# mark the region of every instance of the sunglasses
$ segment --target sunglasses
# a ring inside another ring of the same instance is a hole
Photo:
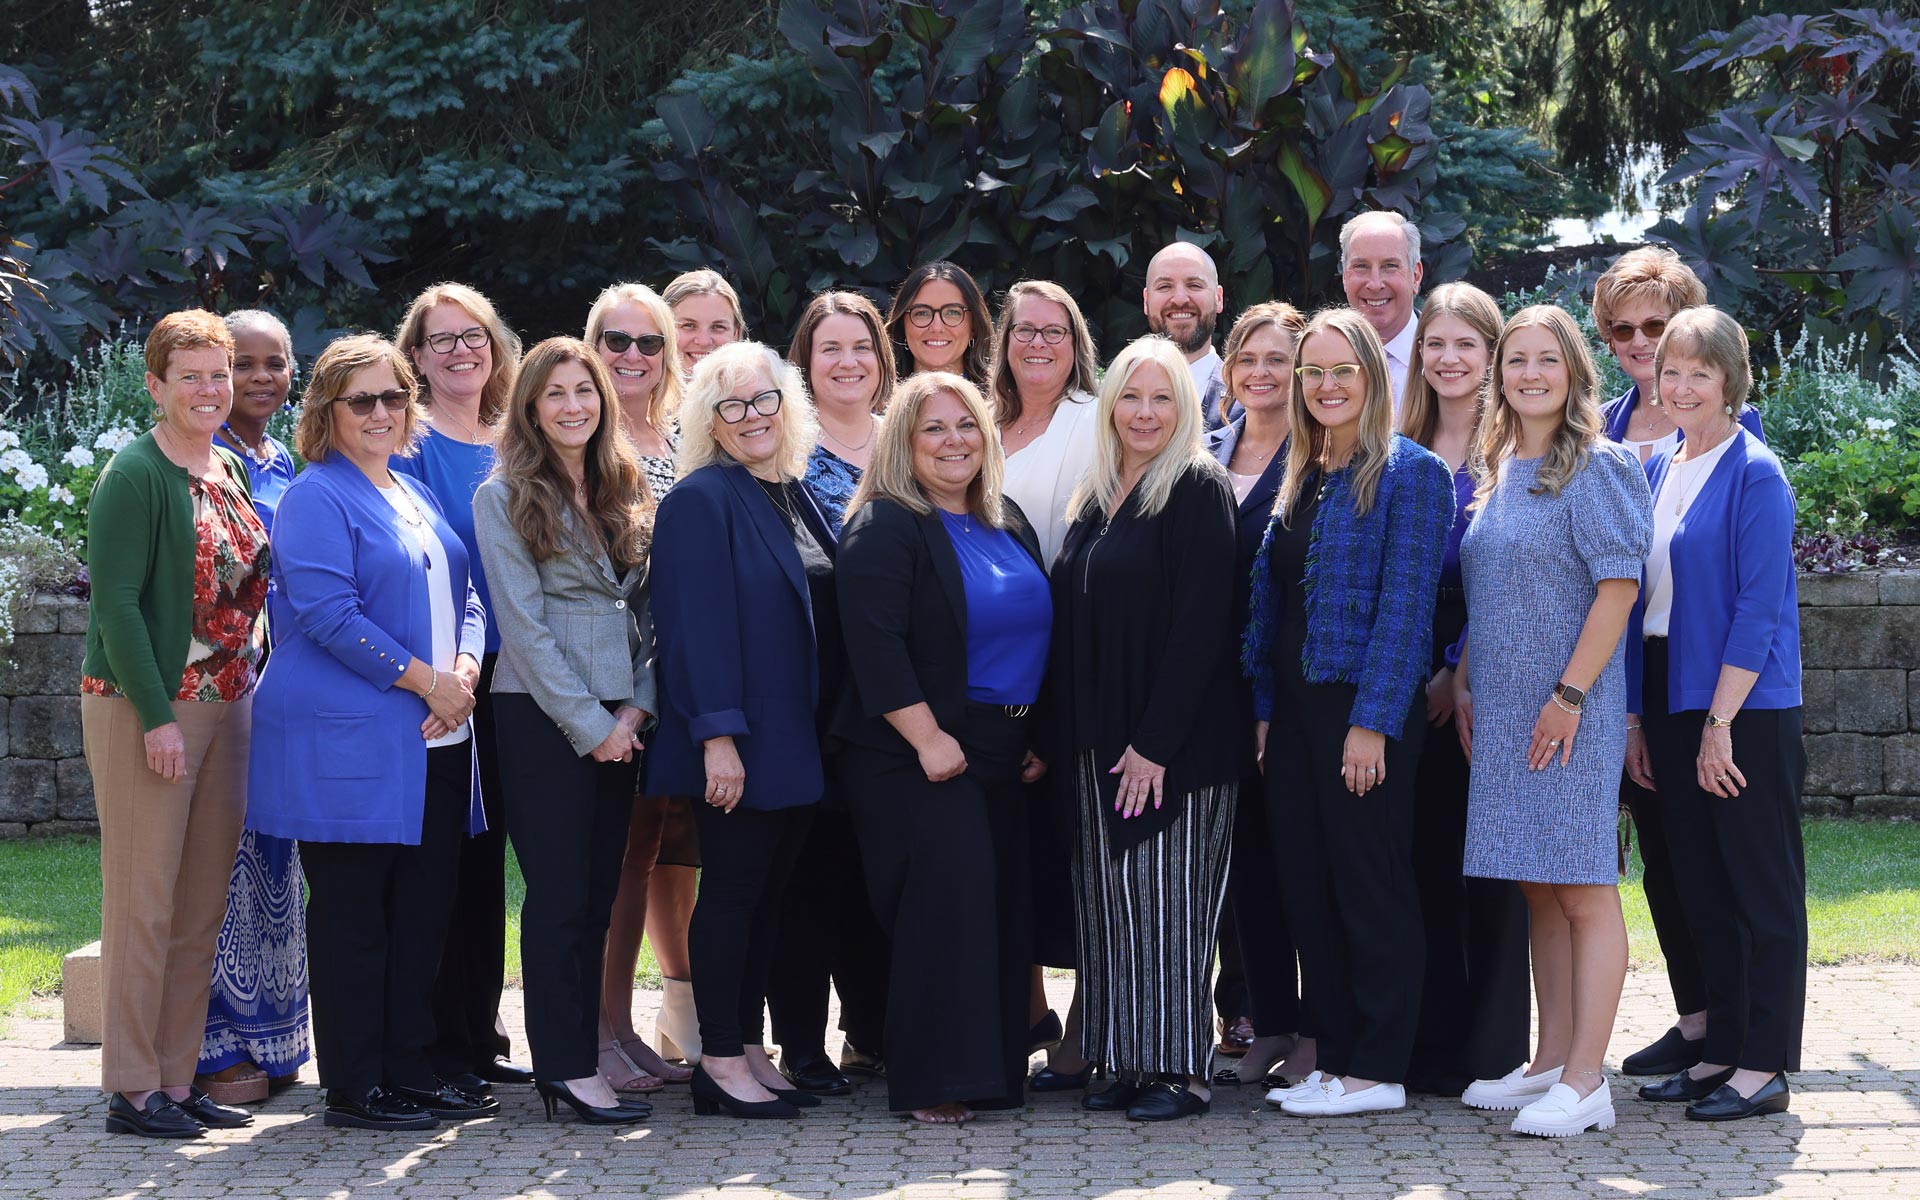
[[[966,321],[969,315],[967,310],[962,304],[950,304],[936,308],[930,305],[918,304],[907,308],[906,317],[915,327],[923,329],[931,327],[936,315],[944,326],[956,327]]]
[[[728,398],[715,404],[715,411],[722,421],[728,424],[738,424],[747,418],[749,408],[763,416],[772,416],[780,411],[783,395],[776,389],[771,389],[757,394],[749,399]]]
[[[651,357],[661,353],[666,343],[665,335],[657,334],[632,335],[618,330],[604,330],[600,336],[607,349],[616,355],[624,353],[630,348],[637,348],[642,355]]]
[[[1614,322],[1610,324],[1607,331],[1610,341],[1616,344],[1629,342],[1637,331],[1651,341],[1657,341],[1662,335],[1668,324],[1668,318],[1651,318],[1637,325],[1623,321]]]
[[[457,333],[447,332],[432,335],[426,338],[426,343],[435,353],[448,354],[454,351],[457,345],[465,345],[468,349],[477,350],[487,347],[491,341],[490,333],[483,327],[476,326]]]
[[[338,397],[332,402],[346,405],[354,415],[363,417],[371,414],[376,404],[382,405],[388,412],[400,412],[408,407],[411,399],[410,394],[401,388],[377,393],[358,393]]]

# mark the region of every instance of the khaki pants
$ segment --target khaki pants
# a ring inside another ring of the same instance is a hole
[[[192,1083],[204,1033],[216,940],[225,912],[227,889],[245,813],[252,695],[233,703],[175,701],[172,706],[183,736],[185,769],[181,782],[169,784],[147,766],[143,730],[133,705],[123,697],[81,697],[83,736],[101,832],[103,1091],[138,1092]]]

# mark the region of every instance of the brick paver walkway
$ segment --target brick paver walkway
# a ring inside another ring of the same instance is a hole
[[[1211,1116],[1148,1127],[1083,1112],[1073,1095],[1042,1097],[1023,1113],[988,1114],[963,1130],[920,1128],[887,1113],[882,1087],[869,1085],[792,1123],[695,1118],[682,1088],[661,1093],[653,1123],[624,1133],[543,1120],[531,1089],[507,1089],[502,1117],[419,1135],[378,1135],[322,1127],[316,1086],[301,1085],[261,1107],[255,1127],[187,1144],[150,1143],[102,1132],[98,1048],[62,1048],[58,1022],[16,1018],[0,1046],[0,1198],[395,1197],[688,1196],[838,1198],[890,1196],[978,1198],[1050,1196],[1242,1198],[1285,1195],[1494,1200],[1500,1197],[1920,1197],[1920,966],[1867,965],[1817,971],[1811,983],[1806,1059],[1791,1115],[1719,1126],[1689,1124],[1677,1108],[1640,1103],[1624,1080],[1615,1083],[1619,1124],[1613,1132],[1551,1143],[1511,1135],[1504,1120],[1431,1097],[1392,1117],[1311,1124],[1264,1109],[1257,1092],[1219,1089]],[[1643,1045],[1667,1024],[1661,977],[1641,972],[1630,979],[1615,1048]]]

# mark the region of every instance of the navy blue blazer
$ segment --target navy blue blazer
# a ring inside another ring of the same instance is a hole
[[[825,791],[816,713],[822,695],[813,610],[802,565],[789,528],[755,479],[742,466],[729,462],[702,467],[676,484],[659,505],[651,550],[652,610],[656,643],[655,672],[659,690],[659,722],[644,758],[647,794],[701,796],[706,788],[703,741],[731,735],[745,770],[744,808],[767,810],[817,803]],[[799,515],[830,555],[837,544],[824,515],[805,487],[798,487]]]

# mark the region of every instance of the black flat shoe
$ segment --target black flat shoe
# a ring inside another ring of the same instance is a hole
[[[622,1098],[612,1107],[594,1106],[579,1098],[565,1084],[535,1081],[536,1090],[542,1099],[547,1120],[552,1121],[561,1105],[571,1108],[583,1123],[595,1125],[614,1125],[631,1124],[646,1120],[652,1115],[652,1106],[627,1098]]]
[[[418,1130],[434,1128],[440,1123],[438,1118],[418,1105],[383,1088],[373,1087],[358,1095],[328,1091],[323,1121],[325,1126],[386,1130]]]
[[[1621,1069],[1623,1074],[1634,1076],[1668,1076],[1686,1070],[1702,1061],[1706,1039],[1691,1040],[1684,1037],[1677,1026],[1670,1028],[1654,1043],[1628,1056],[1623,1060]]]
[[[1086,1110],[1123,1112],[1131,1108],[1145,1090],[1144,1085],[1120,1079],[1104,1090],[1086,1095],[1082,1100],[1082,1105]]]
[[[253,1125],[253,1115],[243,1108],[218,1104],[205,1092],[197,1086],[191,1086],[188,1099],[177,1103],[185,1111],[207,1128],[238,1128]]]
[[[846,1095],[852,1090],[852,1081],[824,1054],[791,1061],[783,1054],[780,1071],[793,1085],[796,1090],[817,1095]]]
[[[478,1065],[474,1073],[484,1082],[499,1084],[526,1084],[534,1082],[534,1073],[529,1069],[518,1065],[501,1056],[496,1057]]]
[[[840,1068],[841,1072],[848,1076],[863,1076],[869,1078],[884,1079],[886,1075],[886,1065],[883,1059],[859,1049],[850,1043],[844,1045]]]
[[[1044,1066],[1032,1075],[1027,1084],[1028,1091],[1039,1093],[1085,1090],[1099,1073],[1099,1068],[1090,1062],[1078,1072],[1060,1072]]]
[[[1040,1021],[1032,1026],[1029,1036],[1029,1054],[1051,1049],[1063,1041],[1064,1031],[1062,1023],[1056,1012],[1049,1009]]]
[[[1657,1102],[1693,1102],[1709,1096],[1732,1077],[1733,1067],[1696,1079],[1683,1070],[1662,1081],[1641,1086],[1637,1092],[1642,1099]]]
[[[1789,1111],[1790,1089],[1785,1073],[1778,1073],[1750,1097],[1743,1097],[1729,1084],[1723,1084],[1712,1093],[1688,1106],[1685,1114],[1689,1119],[1701,1121],[1734,1120]]]
[[[1201,1098],[1185,1085],[1158,1081],[1148,1085],[1125,1111],[1127,1119],[1137,1121],[1167,1121],[1189,1116],[1205,1114],[1210,1110],[1210,1100]]]
[[[769,1101],[743,1101],[729,1094],[700,1066],[696,1066],[689,1084],[692,1095],[694,1113],[704,1116],[722,1113],[744,1119],[772,1119],[795,1118],[801,1116],[801,1110],[787,1099],[777,1095]]]
[[[111,1095],[105,1122],[108,1132],[127,1133],[149,1138],[188,1139],[203,1137],[207,1128],[178,1103],[158,1090],[150,1094],[142,1106],[136,1107],[120,1093]]]
[[[392,1094],[408,1101],[439,1118],[451,1120],[465,1120],[496,1115],[500,1110],[500,1102],[491,1096],[475,1095],[441,1080],[435,1088],[431,1090],[395,1086],[389,1089]]]
[[[436,1075],[440,1081],[470,1095],[483,1096],[491,1094],[493,1086],[490,1082],[471,1072],[455,1072],[457,1073]]]

